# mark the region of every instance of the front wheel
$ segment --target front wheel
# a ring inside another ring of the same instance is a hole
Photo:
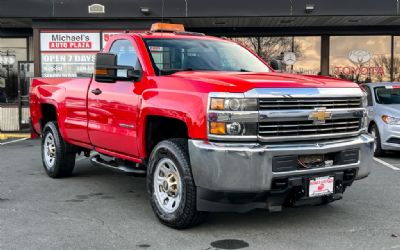
[[[197,211],[196,204],[196,190],[190,166],[189,156],[187,150],[187,141],[183,139],[172,139],[163,141],[156,145],[151,154],[148,167],[147,182],[147,188],[149,193],[152,209],[159,220],[164,224],[172,228],[181,229],[192,227],[202,222],[205,218],[206,213]]]
[[[380,156],[384,156],[385,155],[385,151],[382,149],[380,135],[378,128],[376,125],[372,125],[370,133],[371,133],[371,135],[374,139],[374,149],[373,147],[374,152],[374,156],[376,157]]]
[[[57,122],[51,121],[45,125],[43,129],[41,150],[42,152],[42,162],[45,170],[49,177],[56,178],[66,177],[71,175],[75,165],[75,158],[76,154],[70,147],[62,138],[57,125]]]

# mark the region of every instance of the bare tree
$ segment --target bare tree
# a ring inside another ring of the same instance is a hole
[[[259,54],[259,38],[257,37],[240,37],[236,38],[230,38],[231,40],[236,42],[247,48],[251,50],[257,54]]]
[[[292,44],[293,37],[240,37],[236,38],[230,38],[232,40],[239,43],[257,53],[260,57],[266,61],[269,61],[273,59],[281,59],[281,57],[284,52],[293,51],[298,59],[302,58],[301,48],[300,44],[296,43]]]
[[[397,82],[400,82],[400,58],[398,57],[394,57],[393,60],[393,80]]]
[[[381,55],[377,57],[376,56],[373,60],[373,64],[374,63],[376,67],[383,67],[386,72],[391,72],[391,60],[390,56]],[[377,74],[376,76],[378,81],[381,82],[383,81],[383,74]]]
[[[392,72],[391,69],[392,64],[390,56],[381,55],[373,60],[376,67],[384,67],[384,70],[387,72]],[[393,60],[393,80],[397,82],[400,81],[400,58],[398,57],[394,57]],[[383,75],[378,75],[380,76],[377,76],[379,81],[383,81]]]

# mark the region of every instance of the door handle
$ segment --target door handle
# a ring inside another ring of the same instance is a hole
[[[92,93],[96,95],[99,95],[103,92],[98,88],[91,90]]]

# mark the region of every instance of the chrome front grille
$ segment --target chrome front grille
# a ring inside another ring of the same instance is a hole
[[[260,110],[277,110],[300,109],[312,109],[320,107],[324,107],[328,109],[354,108],[362,107],[362,101],[360,97],[356,97],[352,98],[344,97],[346,98],[265,98],[259,99],[259,106]]]
[[[332,134],[341,133],[356,132],[360,130],[361,126],[361,122],[360,118],[351,118],[349,119],[342,119],[328,120],[323,124],[316,124],[312,121],[297,121],[275,122],[261,122],[259,125],[259,135],[263,137],[290,136],[298,136]]]
[[[289,97],[269,98],[259,98],[259,114],[258,135],[259,141],[271,141],[269,142],[308,140],[336,138],[340,138],[358,135],[362,129],[362,124],[365,113],[362,103],[362,97],[314,97],[310,97],[304,98],[293,98]]]
[[[214,98],[247,100],[242,103],[257,103],[257,110],[253,104],[251,108],[244,106],[238,110],[232,110],[228,107],[208,111],[207,118],[209,123],[208,130],[208,139],[219,141],[240,141],[274,143],[289,143],[297,141],[309,141],[339,139],[357,136],[365,132],[366,116],[366,110],[364,106],[366,95],[359,87],[351,87],[353,83],[344,83],[350,87],[336,88],[301,88],[255,88],[243,93],[219,92],[213,92],[209,94],[209,99]],[[241,135],[221,134],[210,134],[210,122],[227,123],[239,123],[243,129]]]

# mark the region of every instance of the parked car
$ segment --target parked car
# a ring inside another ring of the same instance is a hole
[[[367,93],[367,102],[368,132],[375,138],[374,149],[374,156],[383,156],[387,150],[400,150],[400,83],[369,83],[361,85]]]
[[[111,37],[102,53],[97,53],[94,76],[83,78],[34,78],[30,94],[31,117],[34,130],[42,136],[42,163],[48,175],[54,178],[70,176],[74,168],[76,154],[83,152],[87,157],[94,150],[97,154],[91,158],[92,164],[135,174],[146,174],[149,197],[154,213],[162,223],[175,228],[185,228],[201,223],[208,211],[227,211],[244,212],[257,208],[266,208],[272,211],[279,211],[285,206],[325,204],[342,198],[343,193],[354,181],[367,177],[370,173],[373,140],[366,132],[364,99],[366,95],[356,83],[328,77],[284,74],[274,72],[265,62],[245,48],[229,40],[184,31],[182,26],[169,24],[156,24],[149,32],[120,34]]]

